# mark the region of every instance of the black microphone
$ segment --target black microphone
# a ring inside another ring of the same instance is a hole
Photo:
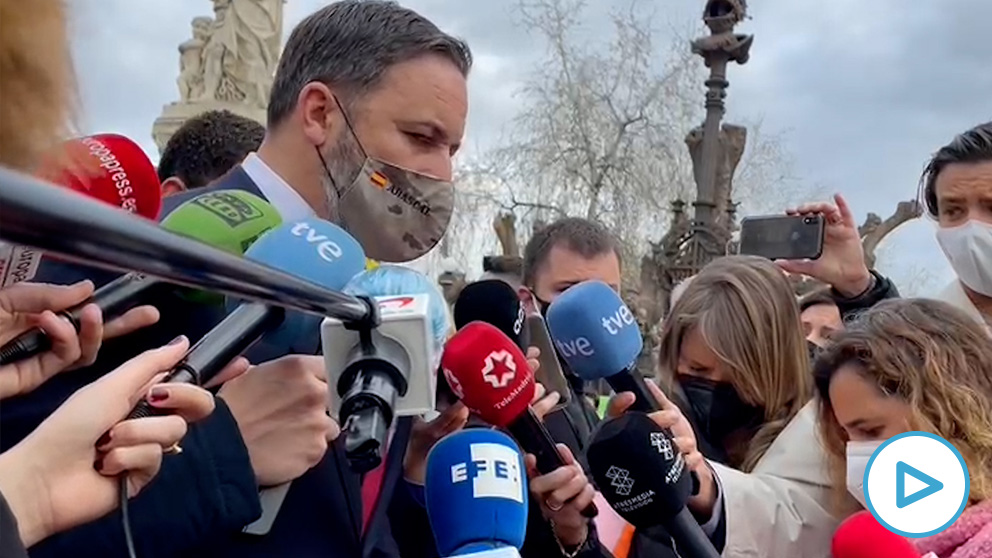
[[[78,332],[80,328],[80,320],[82,309],[90,304],[96,304],[101,310],[105,320],[118,316],[135,305],[135,301],[148,296],[161,287],[174,287],[158,280],[135,273],[129,273],[99,288],[84,302],[58,313],[70,322]],[[51,349],[51,340],[43,330],[36,327],[27,331],[0,347],[0,365],[7,365],[47,351]]]
[[[186,383],[202,385],[210,381],[229,363],[236,357],[244,353],[265,334],[276,329],[283,324],[286,314],[285,309],[258,303],[244,303],[200,339],[159,383]],[[128,419],[142,418],[157,414],[157,410],[142,399],[128,417]]]
[[[272,205],[249,192],[219,191],[201,195],[184,203],[167,216],[159,225],[164,229],[241,255],[256,238],[280,223],[281,217]],[[165,289],[175,289],[175,286],[139,273],[129,273],[97,289],[89,299],[60,313],[79,331],[79,319],[82,309],[89,304],[95,304],[101,309],[104,321],[117,317],[146,299]],[[40,328],[33,328],[0,347],[0,365],[10,364],[44,352],[51,348],[51,340]],[[244,219],[232,226],[230,215],[242,215],[247,213],[258,218]]]
[[[719,558],[719,554],[685,505],[693,489],[684,458],[675,444],[670,433],[660,428],[647,415],[637,412],[629,412],[621,417],[607,420],[600,425],[587,452],[591,472],[604,497],[619,515],[640,530],[660,525],[673,537],[679,555],[685,558]]]
[[[485,322],[498,328],[520,348],[525,352],[530,344],[525,326],[526,313],[514,289],[503,281],[494,279],[474,282],[464,287],[455,302],[453,309],[453,317],[456,329],[460,329],[469,323],[475,321]]]

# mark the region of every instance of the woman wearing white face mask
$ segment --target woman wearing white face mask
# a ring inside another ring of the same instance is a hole
[[[946,303],[929,300],[888,300],[859,315],[818,358],[814,369],[815,383],[821,404],[820,429],[828,454],[839,510],[848,514],[856,509],[849,495],[865,506],[862,481],[869,459],[876,448],[888,438],[909,431],[926,431],[940,436],[958,448],[966,463],[971,477],[969,505],[955,524],[937,535],[913,541],[920,553],[934,552],[938,557],[988,557],[982,549],[992,548],[992,344],[973,320]]]
[[[960,308],[985,325],[992,335],[992,122],[986,122],[958,136],[935,154],[924,172],[921,180],[927,211],[938,222],[937,239],[959,279],[936,297]]]

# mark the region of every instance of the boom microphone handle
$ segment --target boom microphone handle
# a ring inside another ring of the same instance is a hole
[[[636,370],[631,370],[627,372],[619,373],[606,377],[607,382],[616,393],[631,392],[635,395],[635,400],[629,409],[640,412],[649,413],[662,410],[660,406],[646,384],[644,376]]]
[[[554,441],[547,430],[536,416],[532,408],[528,407],[523,414],[508,424],[507,429],[512,435],[527,452],[534,454],[537,460],[536,464],[538,471],[544,474],[550,473],[560,467],[565,466],[565,463],[558,452]]]
[[[115,317],[121,314],[132,305],[135,299],[161,284],[159,281],[136,274],[127,274],[97,289],[92,296],[85,301],[58,313],[70,322],[78,333],[80,326],[79,321],[83,307],[94,303],[100,307],[104,316]],[[51,350],[51,341],[41,328],[35,327],[0,347],[0,365],[11,364]]]
[[[688,508],[684,508],[673,517],[667,518],[663,523],[667,532],[673,536],[678,554],[685,558],[720,558],[720,553],[716,551],[714,545],[706,536]]]
[[[187,383],[197,385],[202,385],[210,381],[232,360],[243,353],[265,334],[279,326],[285,317],[285,309],[278,307],[269,307],[260,303],[246,303],[234,311],[190,349],[184,357],[160,383]],[[142,399],[128,417],[128,419],[148,417],[157,414],[157,410]]]

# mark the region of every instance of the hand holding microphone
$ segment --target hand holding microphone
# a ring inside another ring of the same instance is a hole
[[[543,515],[550,523],[557,539],[563,550],[570,551],[581,546],[586,542],[589,532],[589,519],[585,510],[592,505],[596,490],[586,476],[582,468],[566,445],[557,443],[557,449],[565,465],[547,474],[541,474],[537,468],[536,458],[529,453],[524,459],[530,481],[529,487],[531,492],[538,501]]]
[[[22,283],[0,290],[0,348],[0,399],[30,392],[59,372],[94,363],[103,340],[110,339],[152,324],[158,320],[160,314],[153,306],[136,307],[104,325],[99,307],[92,304],[82,304],[73,322],[65,318],[65,309],[79,305],[93,294],[92,282],[84,281],[70,286]],[[10,364],[4,351],[9,341],[33,329],[45,332],[50,349],[25,360],[17,359]]]
[[[246,192],[221,190],[207,193],[187,201],[167,216],[160,224],[164,229],[240,255],[261,235],[281,223],[281,218],[273,207],[259,197]],[[83,310],[89,303],[98,306],[105,318],[121,324],[118,336],[158,321],[158,312],[150,307],[130,308],[163,289],[174,289],[171,285],[138,273],[128,273],[92,292],[90,297],[62,310],[62,314],[78,331]],[[12,363],[45,352],[52,342],[41,328],[32,328],[0,346],[0,365]],[[214,302],[214,298],[209,295],[188,291],[191,296]]]
[[[718,553],[686,506],[693,488],[685,457],[667,430],[660,428],[650,417],[638,412],[629,412],[621,417],[605,420],[597,430],[587,452],[590,468],[604,497],[618,514],[637,528],[647,528],[661,524],[675,541],[679,555],[685,558],[719,558]]]
[[[213,411],[214,401],[209,392],[193,386],[152,385],[161,372],[170,368],[185,352],[189,342],[180,336],[170,345],[143,353],[75,393],[24,440],[0,456],[0,489],[17,517],[22,540],[27,547],[52,534],[101,517],[117,507],[119,499],[117,474],[128,473],[127,496],[132,497],[142,490],[159,470],[165,449],[175,447],[186,433],[186,423],[202,419]],[[137,401],[147,397],[156,408],[171,412],[168,416],[122,421]]]
[[[490,424],[508,430],[524,450],[534,455],[536,469],[542,473],[551,473],[567,465],[547,430],[535,414],[529,403],[534,400],[535,382],[531,365],[520,349],[496,327],[483,322],[472,322],[464,327],[449,340],[442,356],[443,373],[454,393],[473,411]],[[597,512],[594,504],[583,507],[586,517],[594,517]]]

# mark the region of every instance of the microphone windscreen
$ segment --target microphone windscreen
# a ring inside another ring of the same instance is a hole
[[[669,434],[643,413],[631,411],[618,418],[609,419],[600,424],[587,451],[590,470],[603,496],[617,513],[635,527],[644,528],[659,525],[678,514],[688,501],[692,488],[691,478],[686,469],[685,461]]]
[[[341,228],[331,223],[315,218],[304,221],[285,223],[266,232],[244,253],[245,258],[259,262],[332,290],[341,290],[349,280],[365,267],[365,256],[358,242]],[[320,342],[319,331],[322,317],[298,312],[288,312],[279,327],[267,333],[245,355],[252,362],[266,361],[287,354],[316,354]],[[242,301],[229,299],[228,304],[229,309]]]
[[[504,546],[519,548],[523,546],[527,524],[528,496],[522,456],[515,442],[503,433],[491,429],[471,428],[451,434],[434,445],[427,458],[425,490],[426,508],[439,553],[444,557]]]
[[[191,238],[236,255],[242,255],[260,236],[282,223],[282,218],[273,206],[256,195],[240,190],[218,190],[199,195],[186,201],[176,208],[162,220],[161,225],[166,230]]]
[[[597,281],[587,281],[571,287],[555,298],[548,309],[546,318],[549,331],[558,351],[575,374],[588,381],[598,380],[625,370],[635,362],[643,349],[643,342],[638,325],[633,315],[614,290],[605,283]]]
[[[381,297],[424,294],[428,296],[428,310],[435,350],[435,355],[439,355],[445,342],[450,335],[452,329],[446,302],[438,287],[426,276],[414,270],[400,266],[383,264],[361,272],[354,276],[343,289],[346,294]]]
[[[52,156],[46,158],[39,171],[40,177],[93,198],[149,219],[157,219],[162,205],[162,191],[155,167],[141,148],[131,140],[118,134],[97,134],[67,141],[60,146]]]
[[[246,258],[265,263],[270,266],[327,288],[339,291],[344,288],[352,277],[365,269],[365,254],[360,244],[342,228],[323,219],[311,218],[306,220],[285,223],[264,233],[245,252]]]
[[[837,529],[832,541],[832,557],[837,558],[875,558],[879,557],[894,558],[920,558],[921,555],[910,541],[903,537],[891,532],[884,527],[867,511],[861,511],[846,519]]]
[[[463,288],[454,304],[453,315],[456,329],[460,329],[470,322],[479,321],[488,323],[496,327],[512,340],[522,349],[526,349],[528,344],[523,334],[525,318],[525,312],[515,290],[504,281],[492,279],[471,283]]]
[[[535,389],[534,376],[521,349],[496,327],[483,322],[471,322],[458,331],[445,345],[441,361],[442,370],[451,389],[468,408],[476,413],[486,422],[498,427],[505,427],[525,412],[533,397]]]

